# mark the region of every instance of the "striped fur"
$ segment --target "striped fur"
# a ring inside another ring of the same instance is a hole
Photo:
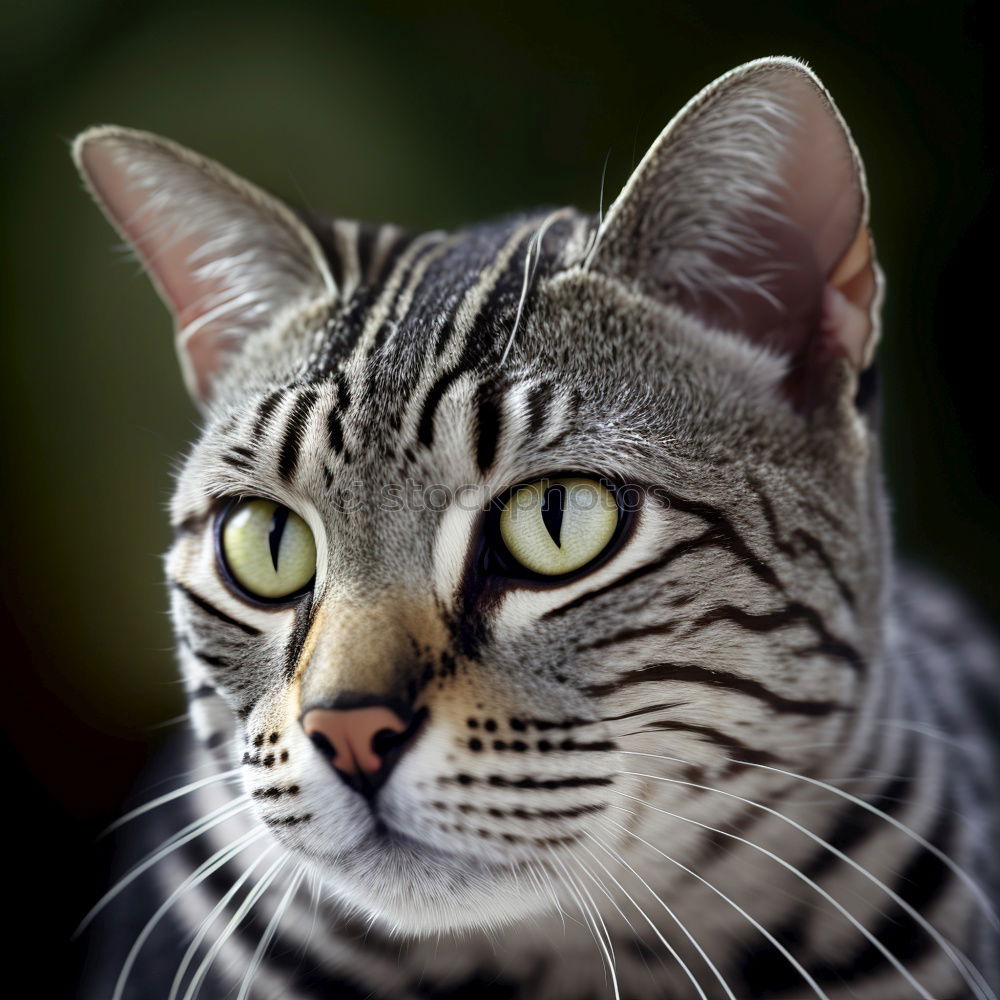
[[[997,651],[953,593],[891,562],[874,424],[855,404],[856,372],[838,366],[826,403],[805,415],[782,398],[787,362],[769,346],[709,326],[686,304],[628,279],[630,248],[590,216],[566,210],[520,216],[450,234],[307,218],[338,295],[318,295],[247,339],[215,381],[204,427],[177,480],[167,575],[195,738],[175,750],[199,786],[144,815],[135,843],[176,845],[116,897],[121,920],[98,919],[92,997],[201,997],[515,997],[545,1000],[593,997],[990,998],[997,987],[995,749]],[[488,500],[516,483],[561,470],[587,470],[643,487],[643,501],[620,547],[591,573],[550,588],[516,586],[476,577],[481,511],[453,501],[461,486]],[[335,781],[299,726],[303,685],[335,684],[326,650],[345,650],[340,674],[374,663],[428,714],[428,723],[379,796],[379,822],[355,794]],[[221,497],[264,496],[288,505],[310,523],[319,552],[315,592],[291,608],[253,607],[231,592],[217,570],[212,530]],[[453,502],[395,503],[407,483],[438,484]],[[162,908],[133,965],[126,953]]]

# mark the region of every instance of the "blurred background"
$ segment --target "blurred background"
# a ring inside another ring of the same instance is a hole
[[[88,124],[109,121],[158,131],[210,155],[293,202],[338,214],[428,227],[448,226],[538,204],[572,203],[597,211],[603,160],[610,149],[607,190],[613,196],[658,130],[697,89],[737,63],[774,52],[805,57],[831,89],[853,130],[868,166],[875,232],[889,284],[882,362],[887,461],[899,549],[955,578],[994,620],[999,609],[994,372],[985,347],[996,336],[990,195],[996,148],[987,132],[982,7],[972,3],[820,2],[521,3],[488,4],[381,2],[358,6],[327,2],[8,0],[0,8],[0,81],[4,90],[0,174],[2,566],[6,817],[17,855],[49,890],[22,900],[22,920],[42,923],[48,943],[64,939],[96,894],[101,875],[94,834],[135,792],[136,775],[183,707],[173,665],[161,567],[172,462],[195,432],[195,414],[180,385],[167,314],[81,188],[67,156],[70,137]]]

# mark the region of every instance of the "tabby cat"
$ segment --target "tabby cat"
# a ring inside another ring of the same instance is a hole
[[[87,998],[526,998],[542,1000],[681,998],[995,999],[997,943],[993,724],[1000,671],[993,645],[947,588],[893,566],[881,478],[873,369],[882,285],[869,233],[866,183],[852,138],[823,86],[800,61],[770,57],[734,69],[694,98],[656,140],[604,217],[549,210],[456,231],[419,232],[300,214],[212,162],[157,136],[110,125],[77,138],[74,158],[99,205],[135,250],[173,315],[183,372],[205,422],[178,476],[167,575],[193,734],[165,768],[190,777],[123,819],[143,854],[92,912]]]

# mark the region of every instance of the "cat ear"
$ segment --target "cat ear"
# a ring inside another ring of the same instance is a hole
[[[797,403],[809,405],[819,377],[833,359],[846,357],[856,372],[870,364],[877,339],[882,280],[868,228],[868,199],[862,164],[846,126],[824,87],[805,65],[789,58],[769,58],[746,64],[718,79],[690,102],[656,140],[605,217],[586,264],[695,315],[711,326],[731,331],[785,354],[789,360],[788,392]]]
[[[96,200],[119,233],[131,244],[174,318],[178,350],[188,389],[199,403],[209,398],[214,377],[223,369],[228,357],[248,337],[271,326],[278,314],[319,295],[335,293],[335,284],[316,239],[284,204],[215,163],[158,136],[115,126],[93,128],[76,137],[73,158]]]

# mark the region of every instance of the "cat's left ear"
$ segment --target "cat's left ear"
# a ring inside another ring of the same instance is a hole
[[[131,244],[174,318],[178,351],[188,389],[199,404],[210,398],[213,381],[231,355],[250,336],[273,325],[278,315],[321,296],[335,294],[335,284],[317,240],[287,206],[214,162],[158,136],[116,126],[102,126],[84,132],[74,141],[73,157],[90,190],[116,229]]]
[[[856,373],[871,363],[877,339],[882,280],[868,228],[868,196],[862,164],[846,126],[823,85],[804,64],[789,58],[768,58],[749,63],[721,77],[687,104],[654,143],[606,215],[585,266],[620,279],[648,295],[676,305],[709,325],[766,346],[788,357],[787,393],[801,407],[810,408],[831,361],[846,358]]]

